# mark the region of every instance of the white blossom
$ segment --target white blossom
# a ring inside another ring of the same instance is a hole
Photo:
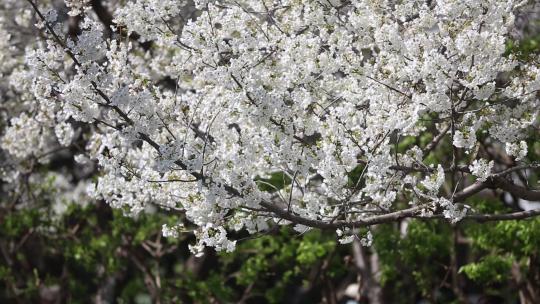
[[[347,244],[352,243],[354,239],[357,236],[353,235],[345,235],[347,236],[340,237],[338,240],[339,243],[342,244]]]
[[[439,164],[436,172],[428,176],[421,182],[423,186],[427,189],[429,193],[436,194],[444,182],[445,178],[445,173],[443,167]]]
[[[507,154],[515,157],[516,161],[520,161],[521,160],[526,156],[528,152],[527,144],[525,141],[521,141],[517,143],[506,143],[505,149]]]
[[[360,244],[363,246],[368,247],[372,245],[373,240],[373,236],[371,232],[372,231],[367,231],[366,235],[361,238],[360,240]]]
[[[479,159],[481,160],[474,160],[470,166],[469,167],[473,175],[477,177],[478,181],[483,182],[487,180],[487,179],[491,174],[492,168],[493,170],[494,162],[492,161],[488,161],[484,159]]]
[[[63,122],[58,124],[57,124],[54,129],[56,135],[59,142],[62,146],[69,146],[71,143],[74,137],[75,133],[71,125],[67,123]]]
[[[445,218],[449,219],[452,224],[454,224],[460,221],[466,215],[467,211],[467,209],[462,207],[461,208],[457,206],[447,199],[443,198],[439,198],[437,203],[443,208],[443,214]]]

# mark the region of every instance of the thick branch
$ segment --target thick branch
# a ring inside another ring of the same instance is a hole
[[[487,188],[489,188],[488,187],[487,183],[483,182],[475,182],[475,183],[467,187],[461,191],[459,192],[454,194],[452,198],[453,202],[460,202]]]
[[[295,224],[299,224],[314,228],[323,229],[335,229],[347,227],[352,228],[368,227],[379,224],[395,222],[405,218],[436,219],[444,218],[442,214],[437,214],[430,216],[421,216],[417,213],[423,208],[419,206],[390,213],[370,217],[363,220],[353,222],[339,221],[334,223],[317,220],[307,219],[289,212],[271,203],[263,202],[261,206],[283,219],[290,221]],[[471,220],[479,222],[517,220],[540,216],[540,209],[503,214],[472,214],[464,216],[461,220]]]
[[[521,186],[519,186],[503,179],[497,179],[498,185],[501,190],[511,193],[517,197],[525,200],[534,201],[540,201],[540,191],[536,190],[531,190]]]
[[[483,182],[478,181],[462,190],[461,192],[456,193],[453,197],[453,201],[456,202],[464,201],[464,200],[485,189],[499,189],[510,193],[514,195],[519,198],[531,201],[540,201],[540,190],[532,190],[515,184],[510,181],[498,176],[502,175],[494,174],[487,180]],[[500,172],[505,174],[509,173],[507,169],[506,171]]]
[[[419,206],[385,214],[370,217],[365,219],[352,222],[343,221],[329,222],[304,218],[287,211],[287,208],[282,208],[272,203],[266,202],[261,202],[260,205],[283,219],[290,221],[296,224],[304,225],[310,227],[322,229],[334,229],[346,227],[353,228],[365,227],[383,223],[394,222],[404,218],[411,217],[421,210],[424,207]]]
[[[532,210],[524,211],[505,214],[477,214],[467,215],[464,219],[477,221],[480,222],[494,221],[513,220],[518,220],[533,217],[540,215],[540,209],[536,209]]]

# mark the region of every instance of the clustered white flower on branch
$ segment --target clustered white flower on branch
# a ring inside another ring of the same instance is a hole
[[[182,213],[190,224],[164,228],[167,235],[175,235],[193,226],[198,240],[191,250],[199,252],[206,246],[229,251],[235,248],[229,231],[245,229],[251,233],[264,231],[275,225],[293,224],[300,233],[311,228],[336,229],[345,244],[359,228],[409,217],[443,217],[454,223],[466,217],[479,220],[522,218],[540,214],[536,211],[501,215],[481,215],[465,208],[466,199],[486,188],[501,189],[523,199],[540,201],[540,192],[511,181],[512,174],[539,168],[527,161],[528,145],[538,128],[540,68],[537,63],[523,62],[506,53],[505,45],[514,23],[514,11],[527,2],[500,0],[448,1],[260,1],[195,1],[195,9],[186,1],[135,0],[123,5],[111,1],[112,21],[89,10],[86,1],[66,1],[71,14],[80,17],[79,34],[68,33],[67,21],[40,1],[7,1],[41,26],[42,37],[28,43],[18,65],[8,68],[9,98],[25,104],[14,111],[1,139],[15,173],[26,158],[34,158],[48,151],[46,141],[55,136],[61,145],[69,146],[80,123],[92,125],[84,155],[96,161],[101,169],[97,183],[88,192],[133,215],[152,205]],[[17,42],[0,42],[0,56],[8,57]],[[10,22],[3,15],[0,25]],[[369,231],[364,243],[372,242]],[[270,182],[281,177],[281,183]]]

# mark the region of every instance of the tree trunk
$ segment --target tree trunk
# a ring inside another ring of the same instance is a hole
[[[379,264],[378,255],[374,252],[370,255],[367,254],[366,250],[356,238],[353,242],[352,247],[355,265],[359,274],[360,279],[359,286],[360,284],[358,299],[363,295],[367,296],[370,304],[380,304],[384,303],[382,295],[382,289],[379,282]]]

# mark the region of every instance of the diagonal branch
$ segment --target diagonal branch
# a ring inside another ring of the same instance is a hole
[[[467,215],[464,219],[473,220],[479,222],[495,221],[514,220],[518,220],[533,217],[540,215],[540,209],[535,209],[531,210],[504,214],[477,214]]]
[[[287,211],[286,208],[282,208],[272,203],[263,201],[259,204],[264,208],[278,216],[278,217],[292,222],[296,224],[299,224],[314,228],[323,229],[336,229],[345,227],[354,228],[365,227],[383,223],[394,222],[406,218],[411,217],[418,213],[425,206],[418,206],[389,213],[370,217],[365,219],[352,222],[345,221],[327,222],[319,220],[310,219],[302,217]]]
[[[504,178],[499,177],[510,172],[510,169],[493,175],[484,182],[478,181],[471,185],[467,187],[453,196],[453,201],[456,202],[464,201],[464,200],[485,189],[499,189],[510,193],[514,195],[519,198],[531,201],[540,201],[540,190],[533,190],[525,188],[526,187],[519,186]]]

